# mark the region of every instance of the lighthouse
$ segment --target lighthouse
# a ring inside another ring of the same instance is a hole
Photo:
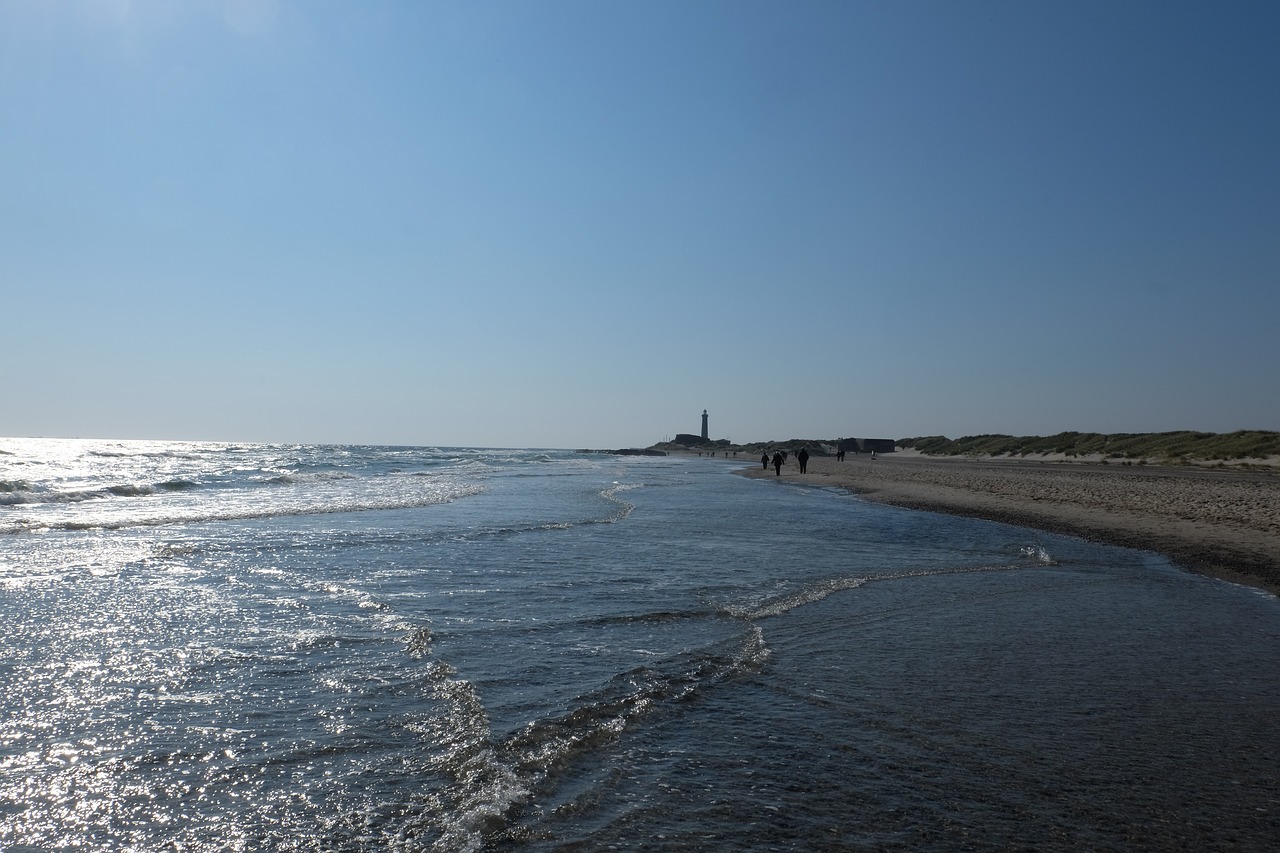
[[[704,409],[702,416],[701,438],[705,441],[709,440],[708,425],[708,412]]]

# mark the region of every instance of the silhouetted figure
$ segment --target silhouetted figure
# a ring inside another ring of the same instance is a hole
[[[767,451],[762,454],[762,468],[767,470],[770,460]]]
[[[780,477],[780,471],[784,461],[784,454],[780,451],[775,453],[772,461],[776,471],[776,475]]]
[[[839,449],[837,453],[837,461],[844,461],[845,455],[845,449]]]
[[[807,449],[801,448],[797,455],[797,460],[799,465],[800,473],[806,473],[809,456]]]

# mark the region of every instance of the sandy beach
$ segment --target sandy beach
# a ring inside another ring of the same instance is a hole
[[[1280,593],[1280,470],[1234,470],[1180,466],[1132,466],[1001,459],[949,459],[898,453],[879,456],[853,455],[840,462],[831,457],[812,457],[803,475],[792,456],[782,470],[781,479],[847,489],[867,498],[892,505],[985,518],[1163,554],[1191,571]],[[763,470],[758,462],[741,473],[754,477],[776,477],[773,467]]]

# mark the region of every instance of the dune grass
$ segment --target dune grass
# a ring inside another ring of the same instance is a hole
[[[1280,432],[1243,430],[1225,434],[1188,431],[1135,434],[1124,433],[1112,434],[1064,432],[1048,437],[989,434],[950,439],[942,435],[898,439],[897,445],[931,455],[954,456],[958,455],[1023,456],[1045,454],[1061,454],[1071,457],[1097,454],[1107,459],[1190,461],[1219,461],[1257,459],[1280,455]]]

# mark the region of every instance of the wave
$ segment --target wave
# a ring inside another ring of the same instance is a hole
[[[349,500],[302,502],[291,505],[208,507],[204,505],[193,507],[157,507],[147,514],[127,513],[76,518],[18,518],[6,523],[0,523],[0,534],[15,534],[44,530],[82,531],[87,530],[114,530],[127,528],[234,521],[418,508],[447,503],[484,492],[483,486],[459,486],[431,495],[416,495],[409,497],[368,498]]]
[[[789,592],[750,603],[725,605],[721,607],[721,612],[736,618],[755,620],[782,615],[798,608],[821,601],[838,592],[857,588],[870,583],[943,575],[1013,571],[1036,567],[1059,565],[1042,545],[1020,547],[1019,554],[1026,559],[1004,564],[989,564],[913,570],[884,574],[832,577],[811,582]]]
[[[625,519],[635,510],[635,505],[617,496],[619,493],[642,487],[643,484],[627,484],[615,483],[600,493],[601,497],[618,505],[620,509],[618,513],[605,519],[601,519],[596,523],[611,523]]]
[[[29,482],[22,480],[0,481],[0,506],[21,504],[29,502],[32,491],[32,487]]]
[[[85,455],[92,457],[112,459],[122,458],[129,459],[170,459],[191,460],[197,457],[169,450],[163,451],[134,451],[88,450]]]
[[[23,491],[14,491],[0,494],[0,505],[47,504],[74,504],[92,500],[109,498],[138,487],[117,486],[97,489],[60,492],[47,492],[37,488]]]
[[[1049,553],[1043,545],[1033,545],[1031,546],[1025,546],[1020,549],[1020,553],[1025,556],[1033,559],[1043,565],[1057,565],[1056,561]]]
[[[134,498],[151,496],[161,492],[177,492],[200,488],[200,484],[192,480],[175,479],[156,483],[121,483],[97,488],[60,491],[42,489],[24,481],[12,481],[0,485],[0,505],[43,504],[74,504],[98,500],[108,500],[112,498]]]
[[[601,524],[611,524],[624,519],[635,509],[634,505],[617,497],[615,493],[641,487],[640,484],[617,484],[600,492],[600,496],[618,505],[618,510],[610,515],[577,519],[495,527],[483,527],[449,533],[447,539],[458,542],[471,542],[492,538],[513,536],[548,531],[567,531],[579,526]],[[476,485],[477,492],[484,491],[483,487]]]
[[[579,757],[597,752],[658,709],[672,707],[708,687],[739,674],[755,671],[770,657],[761,628],[751,624],[742,636],[703,650],[682,654],[658,665],[638,667],[616,675],[598,689],[579,696],[566,713],[533,721],[502,740],[494,740],[490,723],[475,686],[444,661],[428,660],[427,671],[433,698],[441,703],[439,709],[407,727],[431,742],[437,755],[432,768],[449,776],[453,784],[425,796],[430,805],[415,818],[412,834],[435,837],[430,849],[441,851],[479,851],[520,837],[519,822],[528,803]],[[428,658],[431,653],[431,629],[421,627],[407,638],[408,649],[415,657]]]
[[[346,480],[360,479],[357,475],[340,470],[322,471],[304,472],[300,471],[280,473],[260,479],[250,481],[268,485],[293,485],[311,483],[321,483]]]
[[[661,624],[696,619],[703,619],[714,614],[713,610],[691,610],[656,611],[633,614],[606,615],[576,620],[576,624],[587,627],[605,627],[617,625]],[[559,626],[551,622],[547,627],[558,630]]]
[[[155,488],[149,485],[139,485],[127,484],[107,487],[103,490],[105,493],[119,497],[135,497],[155,494]]]
[[[873,578],[859,577],[830,578],[810,585],[788,594],[769,599],[757,604],[744,606],[738,605],[725,607],[724,613],[739,618],[754,620],[781,615],[797,608],[820,601],[837,592],[861,586]]]
[[[503,760],[493,742],[491,726],[474,683],[457,677],[457,670],[444,661],[430,659],[433,635],[428,627],[420,627],[407,639],[407,651],[415,658],[428,660],[425,673],[433,699],[440,703],[439,707],[404,727],[432,745],[431,768],[451,779],[452,784],[439,791],[426,791],[422,796],[427,806],[410,819],[406,832],[414,836],[437,836],[431,850],[476,852],[482,849],[487,829],[502,822],[505,815],[530,796],[530,791],[510,763]]]
[[[419,818],[419,832],[435,839],[430,849],[479,851],[526,837],[529,822],[539,820],[540,811],[529,805],[555,788],[556,780],[583,759],[596,755],[652,714],[675,707],[724,680],[759,670],[771,657],[760,620],[788,612],[869,583],[925,576],[991,571],[1006,571],[1048,564],[1053,559],[1041,545],[1020,549],[1020,559],[1007,564],[922,569],[876,575],[831,577],[804,584],[800,588],[750,604],[723,608],[721,612],[746,621],[746,629],[739,637],[615,675],[597,689],[578,696],[566,713],[534,720],[501,740],[495,739],[475,686],[442,660],[428,663],[436,700],[442,701],[442,712],[418,730],[442,748],[436,766],[453,780],[446,790],[431,794],[432,808]],[[711,615],[716,611],[658,611],[643,614],[597,617],[598,622],[670,621]],[[414,657],[429,658],[433,636],[429,628],[419,628],[405,640]]]

